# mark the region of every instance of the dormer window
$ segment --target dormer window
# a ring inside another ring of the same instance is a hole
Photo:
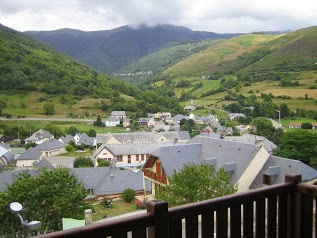
[[[237,163],[235,162],[231,162],[233,163],[225,163],[224,165],[224,169],[226,172],[233,173],[235,171]]]
[[[209,165],[215,166],[216,164],[216,158],[207,158],[203,161],[205,162]]]
[[[280,166],[270,166],[263,174],[263,184],[266,185],[272,185],[274,181],[278,176],[280,172]]]

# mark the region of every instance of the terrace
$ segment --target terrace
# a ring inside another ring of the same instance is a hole
[[[210,237],[255,237],[259,238],[264,237],[303,237],[307,238],[312,237],[316,237],[316,209],[315,202],[317,195],[317,186],[301,183],[301,175],[295,176],[286,176],[285,183],[276,185],[269,186],[245,192],[177,207],[169,208],[166,202],[157,200],[149,201],[147,205],[147,213],[90,225],[84,227],[51,233],[39,236],[43,238],[54,237],[94,237],[98,238],[105,237],[120,238],[124,237],[141,238],[163,238],[167,237],[174,238],[183,237],[192,238],[201,237],[205,238]]]

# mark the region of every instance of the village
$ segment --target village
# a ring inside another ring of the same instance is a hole
[[[229,173],[232,183],[236,185],[239,192],[248,191],[265,186],[282,183],[287,174],[302,174],[304,181],[312,181],[317,178],[317,171],[300,161],[274,156],[272,153],[276,145],[264,137],[247,133],[249,126],[238,126],[242,136],[232,136],[233,130],[220,125],[217,117],[213,115],[202,117],[179,115],[172,117],[169,112],[150,114],[148,118],[139,118],[139,125],[148,128],[152,128],[152,131],[133,132],[115,133],[98,134],[94,137],[90,137],[85,133],[78,133],[74,136],[70,135],[63,136],[57,139],[47,131],[40,129],[24,140],[24,144],[35,143],[36,147],[31,147],[26,150],[22,148],[11,148],[4,143],[0,143],[1,159],[1,165],[5,167],[13,163],[15,164],[14,170],[0,172],[0,192],[4,191],[7,186],[12,184],[18,174],[25,169],[35,175],[39,169],[44,167],[48,169],[55,168],[60,166],[69,168],[85,186],[88,200],[101,200],[108,197],[119,197],[125,189],[131,188],[138,194],[155,196],[156,187],[168,185],[168,178],[176,171],[180,171],[184,165],[190,163],[199,164],[206,163],[214,166],[218,170],[222,168]],[[70,142],[79,145],[83,145],[93,148],[93,153],[89,158],[93,161],[94,167],[86,168],[74,168],[73,163],[76,158],[75,156],[62,156],[67,152],[66,147]],[[192,138],[188,131],[180,131],[179,122],[183,119],[193,119],[195,123],[205,125],[200,134]],[[121,123],[128,129],[129,121],[124,111],[113,111],[110,117],[104,121],[105,125],[111,127]],[[228,115],[228,120],[234,120],[244,114],[232,113]],[[110,162],[108,167],[98,167],[100,160]],[[272,120],[278,129],[281,125]]]

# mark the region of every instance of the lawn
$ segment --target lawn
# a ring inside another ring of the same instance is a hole
[[[105,208],[99,203],[94,203],[93,206],[95,209],[96,213],[93,214],[93,221],[97,221],[102,219],[106,217],[112,217],[120,215],[131,212],[137,211],[137,208],[134,202],[128,203],[123,200],[115,200],[117,201],[113,201],[111,210],[110,208]]]

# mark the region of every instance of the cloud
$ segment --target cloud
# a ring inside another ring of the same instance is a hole
[[[50,30],[62,28],[72,28],[84,30],[96,30],[111,29],[125,25],[137,25],[143,23],[151,25],[158,24],[172,24],[184,26],[194,30],[201,30],[219,32],[249,32],[263,30],[277,30],[296,29],[317,24],[316,11],[317,13],[317,2],[314,0],[303,0],[299,2],[294,0],[270,0],[262,1],[240,0],[194,0],[159,0],[109,0],[105,1],[101,0],[70,0],[66,1],[62,0],[27,0],[0,0],[1,7],[0,12],[0,23],[21,31],[30,30]]]

